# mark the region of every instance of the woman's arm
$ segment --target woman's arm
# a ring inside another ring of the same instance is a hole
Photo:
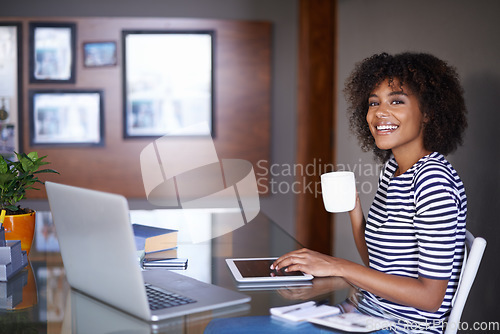
[[[356,246],[364,264],[369,267],[369,258],[368,251],[365,239],[365,233],[366,221],[362,209],[359,194],[356,194],[356,204],[354,209],[349,212],[352,228],[353,235]]]
[[[448,280],[442,280],[430,279],[422,277],[414,278],[400,276],[387,274],[344,260],[346,262],[338,266],[346,273],[341,276],[355,285],[373,293],[378,296],[394,302],[430,312],[436,312],[443,303],[448,283]]]
[[[284,255],[275,261],[272,268],[276,269],[283,268],[288,271],[300,271],[317,276],[340,276],[357,286],[373,293],[378,296],[394,302],[427,311],[432,312],[436,311],[442,304],[445,294],[448,282],[447,280],[441,280],[429,279],[421,277],[417,278],[412,278],[386,274],[353,262],[319,253],[308,249],[302,249]]]

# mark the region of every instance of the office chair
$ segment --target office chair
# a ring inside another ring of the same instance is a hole
[[[457,333],[459,323],[467,298],[476,276],[487,243],[485,239],[481,237],[475,237],[468,231],[466,231],[466,238],[465,242],[466,246],[466,256],[464,259],[464,265],[463,265],[458,287],[455,295],[452,308],[444,334],[452,334]]]

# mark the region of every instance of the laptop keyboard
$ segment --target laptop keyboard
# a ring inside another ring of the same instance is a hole
[[[177,306],[183,305],[196,302],[196,300],[165,290],[156,288],[148,284],[145,285],[145,286],[149,304],[150,310],[157,310]]]

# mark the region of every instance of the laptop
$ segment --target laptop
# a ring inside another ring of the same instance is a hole
[[[61,253],[68,282],[72,288],[114,307],[148,322],[156,322],[161,320],[213,309],[231,306],[248,302],[251,298],[243,294],[210,284],[167,270],[142,270],[138,262],[137,252],[132,228],[129,218],[128,202],[124,196],[50,182],[45,182],[46,189],[54,224],[56,228]],[[161,300],[151,303],[147,294],[147,290]]]

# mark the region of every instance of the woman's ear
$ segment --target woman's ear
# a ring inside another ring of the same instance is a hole
[[[427,113],[424,113],[423,116],[423,125],[425,125],[429,122],[429,118]]]

